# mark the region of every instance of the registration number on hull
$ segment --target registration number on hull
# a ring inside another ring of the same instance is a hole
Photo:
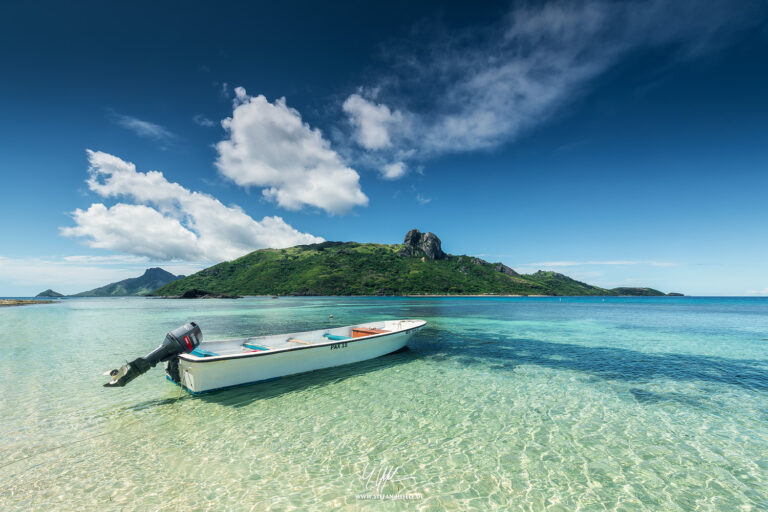
[[[348,344],[347,342],[342,342],[344,343],[340,343],[332,345],[331,345],[330,349],[332,350],[337,349],[347,348]]]

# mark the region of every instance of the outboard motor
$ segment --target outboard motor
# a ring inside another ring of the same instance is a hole
[[[149,370],[160,362],[167,361],[180,354],[192,352],[202,341],[202,331],[196,323],[191,322],[169,332],[160,346],[145,356],[140,357],[118,369],[114,369],[104,374],[111,376],[113,380],[103,385],[107,387],[121,387]]]

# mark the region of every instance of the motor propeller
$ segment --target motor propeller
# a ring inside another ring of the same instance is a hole
[[[192,352],[202,341],[202,331],[195,322],[190,322],[169,332],[161,344],[155,349],[144,357],[140,357],[124,365],[119,369],[113,369],[103,374],[111,377],[111,381],[103,385],[106,387],[122,387],[155,366],[160,362],[167,361],[180,354]]]

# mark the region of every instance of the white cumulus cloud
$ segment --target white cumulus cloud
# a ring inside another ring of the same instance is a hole
[[[231,260],[254,250],[267,247],[280,248],[294,245],[322,242],[322,238],[300,232],[289,225],[280,217],[266,217],[257,222],[237,206],[227,206],[208,194],[191,191],[177,183],[170,182],[158,171],[138,172],[134,164],[107,153],[87,150],[90,163],[88,185],[91,190],[103,197],[126,197],[135,204],[118,203],[110,208],[101,203],[92,204],[87,210],[77,209],[72,214],[76,226],[60,228],[63,236],[82,237],[90,247],[112,250],[159,260],[214,261]]]
[[[515,139],[526,130],[550,119],[565,104],[582,94],[590,82],[633,52],[642,49],[663,47],[670,58],[695,58],[729,41],[740,30],[765,18],[758,1],[745,1],[735,8],[727,0],[651,0],[644,2],[629,0],[565,0],[559,1],[517,3],[497,24],[474,27],[462,32],[454,31],[426,42],[408,41],[401,45],[393,44],[385,54],[392,56],[392,64],[374,82],[349,95],[343,105],[343,110],[353,128],[352,137],[364,151],[360,160],[372,160],[371,152],[378,154],[383,161],[402,160],[404,152],[411,152],[413,159],[424,159],[450,153],[487,149]]]
[[[261,187],[264,197],[287,209],[296,210],[306,206],[316,207],[332,214],[343,213],[357,206],[366,206],[369,198],[361,191],[358,172],[346,165],[339,154],[333,150],[320,131],[303,122],[299,112],[287,106],[285,98],[280,98],[271,104],[262,94],[251,98],[241,86],[234,90],[236,95],[233,115],[222,122],[223,127],[227,130],[229,137],[216,145],[219,155],[215,163],[221,174],[243,187]]]
[[[360,145],[367,149],[380,149],[392,146],[389,133],[390,128],[399,124],[402,120],[402,114],[397,111],[392,111],[388,106],[372,102],[358,94],[352,94],[344,101],[343,108],[355,130],[355,138]]]
[[[164,260],[178,258],[193,260],[203,259],[202,254],[197,245],[197,236],[183,226],[179,220],[164,215],[159,211],[147,206],[118,203],[110,208],[101,203],[91,204],[87,210],[76,209],[72,215],[77,226],[62,228],[62,235],[73,237],[87,237],[89,247],[107,249]]]
[[[405,175],[407,169],[405,164],[402,162],[396,162],[384,165],[381,169],[381,173],[383,178],[387,179],[392,180],[398,179]]]

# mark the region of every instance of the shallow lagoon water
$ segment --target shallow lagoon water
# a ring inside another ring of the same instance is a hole
[[[133,298],[63,300],[57,304],[0,309],[0,509],[113,510],[446,510],[768,510],[768,299],[640,298],[261,298],[191,301]],[[181,393],[157,368],[122,389],[104,389],[102,372],[152,350],[169,330],[191,319],[200,323],[206,339],[306,330],[387,318],[423,318],[430,323],[411,340],[407,350],[371,361],[195,397]]]

